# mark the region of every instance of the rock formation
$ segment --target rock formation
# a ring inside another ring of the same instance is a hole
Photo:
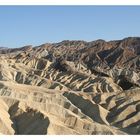
[[[29,46],[25,46],[21,48],[1,48],[0,51],[0,134],[62,134],[87,134],[91,135],[108,134],[124,135],[129,134],[140,134],[140,38],[129,37],[122,40],[112,41],[107,42],[103,40],[98,40],[90,42],[80,41],[63,41],[59,43],[49,44],[45,44],[35,47]]]

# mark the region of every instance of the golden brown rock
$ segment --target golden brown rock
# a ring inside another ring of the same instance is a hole
[[[12,49],[5,49],[0,50],[0,134],[70,134],[91,134],[95,135],[102,134],[140,134],[140,85],[140,55],[139,51],[140,45],[140,38],[127,38],[123,40],[106,42],[101,40],[91,42],[77,41],[65,41],[54,44],[46,44],[36,47],[26,46],[22,48]]]

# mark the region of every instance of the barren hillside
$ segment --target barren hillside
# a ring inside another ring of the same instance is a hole
[[[49,44],[44,44],[36,47],[28,46],[20,48],[9,49],[7,48],[0,48],[0,134],[79,134],[91,134],[95,135],[104,134],[140,134],[140,38],[134,38],[130,37],[122,40],[111,41],[107,42],[103,40],[98,40],[90,42],[80,41],[63,41],[59,43]]]

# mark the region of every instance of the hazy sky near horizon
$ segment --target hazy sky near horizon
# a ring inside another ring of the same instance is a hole
[[[39,45],[44,43],[59,42],[63,40],[81,40],[90,41],[99,39],[110,40],[115,40],[122,39],[129,36],[140,36],[140,6],[0,6],[0,46],[7,47],[21,47],[25,45],[30,45],[30,44],[34,46]]]

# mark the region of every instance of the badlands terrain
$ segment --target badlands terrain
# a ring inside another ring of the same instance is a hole
[[[28,46],[20,48],[0,48],[0,134],[12,135],[35,134],[48,135],[52,134],[63,135],[69,134],[70,135],[74,134],[79,135],[79,134],[86,135],[99,135],[103,134],[108,135],[117,135],[140,134],[140,38],[134,38],[130,37],[122,40],[106,41],[102,40],[98,40],[90,42],[82,41],[70,41],[66,40],[59,43],[45,44],[36,47]]]

